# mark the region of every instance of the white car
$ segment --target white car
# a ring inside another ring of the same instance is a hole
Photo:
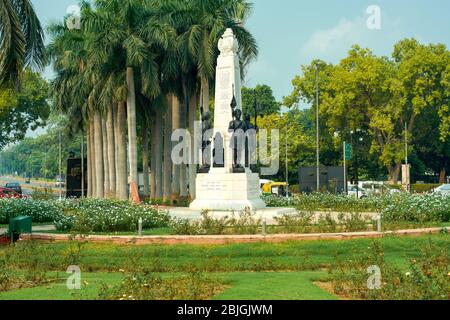
[[[401,191],[397,189],[393,188],[389,186],[385,183],[384,182],[372,181],[368,181],[366,182],[359,182],[358,186],[359,186],[360,189],[364,190],[367,195],[380,195],[396,193],[400,193]]]
[[[362,189],[354,185],[349,185],[348,188],[348,196],[351,197],[361,199],[366,197],[367,196],[366,192]]]
[[[446,195],[450,195],[450,184],[445,184],[435,189],[433,193],[436,194]]]

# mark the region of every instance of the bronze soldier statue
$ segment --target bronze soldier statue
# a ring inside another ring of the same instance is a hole
[[[240,109],[236,109],[232,111],[234,120],[230,122],[229,127],[229,131],[232,132],[233,146],[233,173],[240,173],[245,172],[245,168],[241,164],[241,156],[242,150],[239,150],[240,145],[239,140],[245,139],[245,136],[239,137],[239,135],[244,135],[246,131],[246,123],[241,119],[242,115],[242,111]]]
[[[210,119],[210,113],[208,112],[204,113],[203,111],[203,107],[201,108],[202,118],[202,165],[200,169],[199,168],[199,173],[208,173],[210,168],[210,153],[208,152],[208,148],[211,144],[211,137],[206,135],[209,133],[210,135],[212,127]]]

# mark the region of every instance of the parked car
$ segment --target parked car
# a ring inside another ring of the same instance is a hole
[[[289,186],[286,182],[275,182],[271,181],[262,185],[262,193],[264,194],[268,194],[285,197],[287,196],[291,197],[292,195],[291,193],[287,191]]]
[[[435,194],[450,195],[450,184],[445,184],[435,189],[433,192]]]
[[[348,196],[360,199],[367,197],[366,191],[362,189],[357,186],[353,185],[349,185],[348,188]]]
[[[358,187],[363,190],[366,194],[367,195],[382,195],[387,194],[400,193],[401,191],[390,186],[383,182],[373,181],[368,181],[364,182],[360,182],[358,183]]]
[[[23,194],[22,189],[19,183],[15,182],[11,183],[7,183],[5,186],[5,188],[11,189],[15,191],[20,194]]]
[[[0,198],[22,198],[22,195],[15,191],[15,190],[8,188],[0,187]]]

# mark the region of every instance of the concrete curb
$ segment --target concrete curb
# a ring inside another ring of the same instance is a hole
[[[416,229],[381,232],[366,232],[315,234],[297,234],[259,235],[235,235],[213,236],[113,236],[99,236],[93,235],[83,239],[77,237],[76,240],[83,240],[94,243],[104,243],[127,244],[143,245],[152,244],[193,244],[197,245],[204,244],[220,244],[251,243],[260,242],[277,243],[289,241],[303,241],[326,240],[343,240],[367,238],[381,238],[387,236],[418,236],[428,234],[436,234],[441,232],[443,228],[428,228],[424,229]],[[59,235],[40,233],[35,233],[30,236],[23,236],[24,240],[30,239],[54,242],[66,242],[70,240],[70,235],[64,234]]]

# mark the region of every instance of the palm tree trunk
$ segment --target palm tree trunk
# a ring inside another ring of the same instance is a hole
[[[92,192],[91,197],[97,197],[97,193],[96,174],[95,153],[96,152],[95,139],[94,117],[92,113],[91,112],[90,119],[90,137],[91,153],[90,157],[91,167],[91,174]]]
[[[103,149],[102,126],[102,121],[100,113],[97,110],[94,115],[94,129],[95,151],[95,159],[96,181],[96,198],[104,198],[104,176]]]
[[[209,81],[206,77],[202,76],[201,79],[201,90],[202,94],[201,101],[201,106],[203,106],[205,112],[209,112],[209,101],[210,97],[209,90]]]
[[[188,196],[187,185],[187,167],[185,162],[183,161],[180,166],[180,197],[186,197]],[[181,106],[180,111],[180,124],[179,128],[184,129],[186,128],[186,124],[187,112],[189,105],[188,99],[185,94],[184,104]],[[187,155],[183,154],[183,158]]]
[[[156,158],[155,165],[156,163],[155,180],[155,191],[156,199],[161,199],[163,195],[163,180],[162,176],[163,156],[163,140],[162,111],[158,110],[157,109],[156,116],[155,128],[156,134],[156,139],[155,137],[156,145]]]
[[[157,150],[156,143],[156,135],[157,133],[156,128],[156,124],[155,126],[156,121],[155,117],[152,122],[151,135],[151,161],[150,159],[151,165],[150,184],[150,188],[151,200],[156,200],[156,156],[157,158],[156,151]]]
[[[191,200],[194,200],[196,196],[195,189],[197,170],[197,165],[194,160],[195,160],[195,156],[197,151],[195,148],[195,122],[197,118],[197,95],[193,94],[190,99],[189,110],[189,131],[191,136],[190,151],[189,149],[190,154],[189,173],[189,195]]]
[[[103,152],[104,174],[104,195],[106,198],[111,197],[110,190],[110,183],[109,170],[108,149],[108,141],[107,128],[106,121],[103,117],[102,120],[102,132]]]
[[[119,147],[118,146],[120,142],[120,139],[118,129],[119,125],[118,114],[118,108],[119,104],[113,104],[113,111],[114,127],[114,131],[115,161],[115,177],[116,181],[115,188],[115,197],[118,198],[119,192],[118,184],[119,170],[119,159],[118,155],[119,151]]]
[[[167,110],[165,114],[164,135],[164,168],[163,173],[164,175],[163,180],[164,178],[163,188],[164,186],[163,195],[163,200],[166,204],[166,202],[170,201],[171,195],[172,168],[171,150],[172,142],[171,144],[172,124],[172,96],[168,94],[167,98],[168,102],[168,106]]]
[[[114,109],[116,108],[115,104],[112,104],[107,116],[107,143],[108,151],[109,173],[109,193],[112,199],[116,197],[116,159],[115,161],[116,154],[115,150],[116,150],[114,141],[115,141],[114,125],[115,121],[114,116]]]
[[[118,172],[116,180],[117,194],[118,199],[124,200],[128,200],[127,169],[127,164],[126,141],[126,110],[124,102],[119,102],[117,112],[116,136],[117,152],[117,172]]]
[[[92,170],[91,155],[92,149],[90,135],[90,121],[88,121],[87,130],[86,140],[87,142],[87,187],[88,185],[87,192],[87,197],[92,197]]]
[[[127,97],[127,106],[128,128],[128,143],[129,153],[130,175],[130,183],[134,182],[138,184],[137,157],[137,149],[136,116],[136,97],[135,92],[134,69],[128,66],[126,75],[127,81],[128,90]]]
[[[180,166],[173,163],[172,168],[172,188],[171,201],[177,200],[180,195]],[[180,106],[178,98],[176,95],[173,95],[172,100],[172,132],[180,127]],[[171,144],[173,148],[177,144],[173,142]]]
[[[143,177],[143,193],[146,198],[149,194],[149,156],[148,158],[149,152],[149,139],[148,126],[147,121],[145,116],[141,119],[143,119],[143,123],[141,128],[142,148],[142,155]]]

